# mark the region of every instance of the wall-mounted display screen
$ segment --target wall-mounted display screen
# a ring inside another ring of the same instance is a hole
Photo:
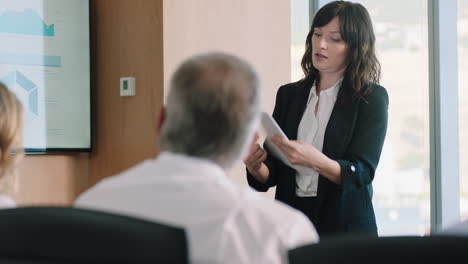
[[[8,86],[18,97],[23,104],[25,124],[23,142],[28,153],[55,151],[89,151],[91,147],[91,98],[90,75],[90,33],[89,0],[2,0],[0,6],[0,81]]]

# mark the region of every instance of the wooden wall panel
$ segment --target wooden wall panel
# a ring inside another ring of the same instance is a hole
[[[18,183],[16,192],[14,198],[18,204],[23,206],[30,205],[71,205],[78,194],[88,187],[88,153],[80,154],[58,155],[37,155],[27,156],[20,165],[18,172]]]
[[[162,0],[91,0],[91,9],[92,36],[91,43],[92,48],[93,110],[93,139],[94,149],[92,153],[76,154],[27,156],[20,166],[18,173],[19,185],[14,197],[19,205],[70,205],[78,194],[101,179],[119,172],[147,158],[155,156],[158,150],[156,139],[156,121],[163,99],[163,83]],[[119,77],[134,76],[136,80],[136,97],[119,97]]]
[[[269,0],[198,0],[194,1],[178,0],[164,0],[164,63],[165,89],[167,90],[170,77],[177,66],[181,61],[194,54],[215,51],[220,51],[234,54],[249,61],[258,72],[261,78],[265,93],[264,108],[268,111],[272,111],[276,91],[279,86],[290,81],[291,63],[291,57],[290,0],[273,1]]]
[[[249,61],[259,73],[262,83],[264,94],[263,109],[271,114],[274,105],[276,92],[280,85],[290,82],[291,58],[290,0],[273,1],[269,0],[195,0],[191,1],[177,0],[164,0],[164,63],[165,89],[168,90],[168,82],[172,73],[181,61],[194,54],[215,51],[227,52],[241,57]],[[229,171],[229,175],[237,182],[241,184],[246,184],[245,168],[242,162],[238,162],[233,169]],[[274,190],[270,189],[268,196],[273,196]]]
[[[95,148],[90,157],[90,185],[94,184],[103,178],[120,172],[147,158],[155,156],[158,150],[156,142],[156,118],[162,103],[163,93],[163,67],[162,0],[93,0],[91,4],[93,27],[93,75],[95,90],[94,140]],[[119,97],[119,77],[132,76],[136,78],[136,97]]]

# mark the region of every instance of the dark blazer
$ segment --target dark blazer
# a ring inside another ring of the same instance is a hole
[[[388,94],[382,86],[372,84],[370,92],[365,99],[358,102],[343,102],[344,91],[347,91],[343,82],[325,132],[324,142],[322,152],[328,157],[338,162],[341,167],[341,184],[337,185],[320,175],[316,203],[311,210],[317,217],[314,224],[318,232],[321,236],[334,233],[357,232],[377,235],[377,229],[372,202],[372,183],[383,145],[387,129],[388,111]],[[296,140],[299,123],[305,110],[309,93],[312,85],[302,81],[281,86],[278,91],[273,116],[290,140]],[[289,204],[293,203],[296,189],[295,170],[289,167],[270,154],[265,162],[270,172],[270,177],[264,185],[247,172],[247,179],[250,186],[259,191],[267,191],[269,187],[276,186],[276,199]]]

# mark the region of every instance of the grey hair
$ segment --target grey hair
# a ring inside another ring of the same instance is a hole
[[[160,141],[161,150],[184,154],[195,157],[209,159],[224,168],[228,168],[245,155],[259,120],[261,105],[261,93],[259,79],[254,69],[246,62],[234,56],[221,53],[210,53],[192,57],[181,64],[174,74],[171,80],[164,122],[161,130]]]

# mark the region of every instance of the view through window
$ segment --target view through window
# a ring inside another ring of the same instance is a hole
[[[367,8],[372,18],[376,39],[377,54],[382,66],[382,74],[381,85],[385,87],[389,94],[389,120],[386,140],[378,169],[374,181],[374,202],[380,235],[421,235],[429,232],[430,220],[430,213],[429,138],[428,32],[427,17],[428,10],[427,1],[421,0],[408,1],[402,0],[359,0]]]

